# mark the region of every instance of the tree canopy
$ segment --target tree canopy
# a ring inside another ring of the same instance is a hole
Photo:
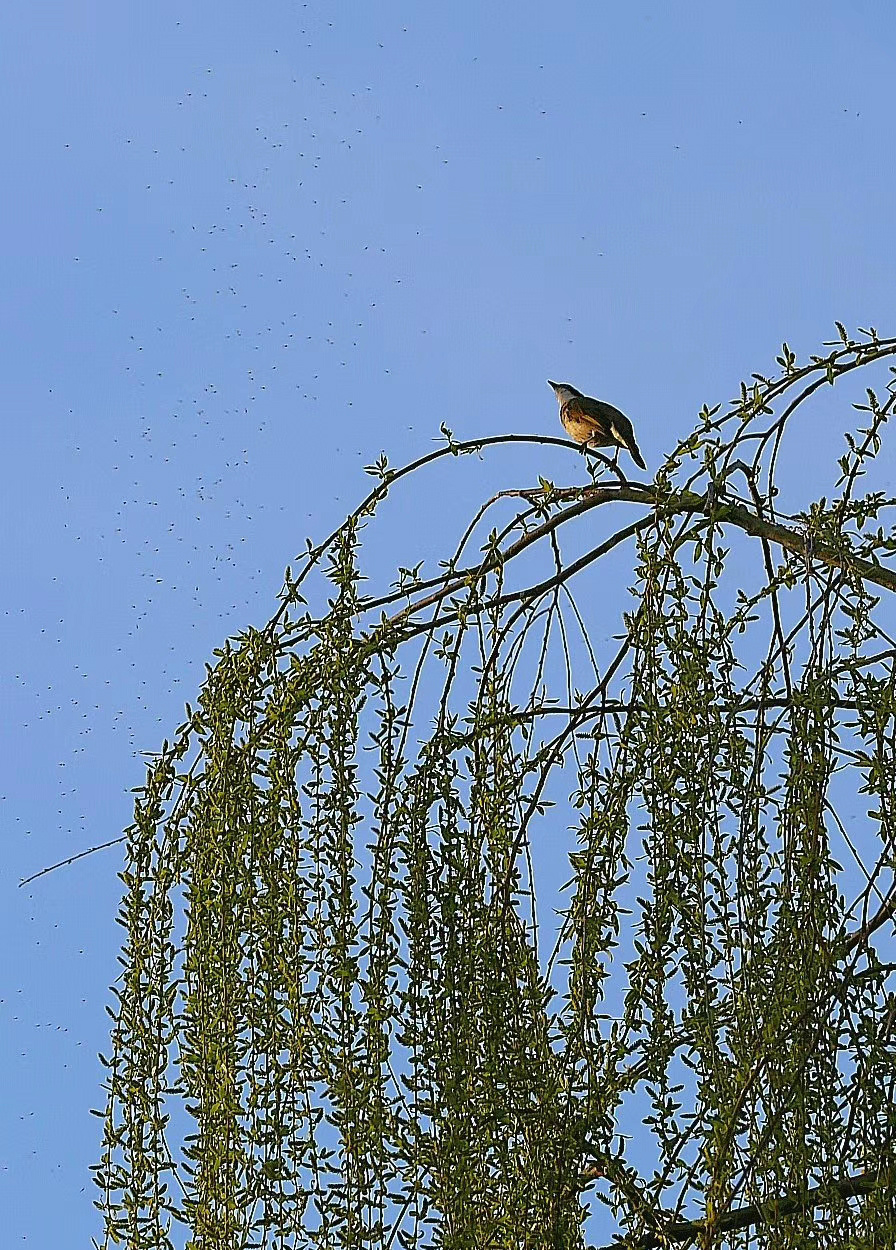
[[[380,460],[372,493],[288,574],[272,620],[223,644],[185,721],[151,760],[129,831],[120,920],[125,932],[106,1070],[103,1155],[96,1170],[108,1244],[137,1247],[465,1247],[685,1246],[870,1247],[896,1243],[896,998],[892,949],[896,783],[895,499],[887,494],[886,424],[896,401],[895,340],[839,328],[839,338],[802,364],[785,343],[772,376],[752,375],[729,404],[705,408],[647,485],[597,455],[569,460],[574,485],[540,481],[494,493],[434,570],[398,567],[395,583],[378,587],[363,574],[378,516],[424,475],[527,444],[570,444],[548,436],[504,435],[461,442],[444,427],[444,445],[399,471]],[[823,497],[806,497],[801,446],[842,430]]]

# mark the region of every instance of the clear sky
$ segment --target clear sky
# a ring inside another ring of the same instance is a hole
[[[18,889],[20,877],[121,832],[144,771],[138,751],[155,749],[194,696],[211,652],[229,633],[269,618],[283,569],[310,536],[327,532],[369,486],[361,468],[385,449],[395,463],[429,450],[443,420],[461,437],[506,431],[560,432],[546,377],[568,379],[628,412],[652,471],[704,402],[726,401],[753,370],[770,370],[782,338],[803,355],[831,337],[834,320],[895,332],[893,65],[896,11],[868,0],[674,4],[457,0],[449,5],[208,0],[135,6],[104,0],[32,0],[0,14],[2,353],[3,486],[0,491],[2,908],[0,1211],[5,1246],[85,1246],[98,1229],[88,1168],[97,1158],[102,1071],[95,1056],[108,1045],[107,987],[116,975],[119,847]],[[422,498],[414,527],[398,512],[380,536],[383,562],[408,564],[456,535],[467,504],[503,485],[486,465],[470,478],[469,499]],[[560,449],[517,459],[518,485],[581,471]],[[800,471],[815,466],[815,436],[791,472],[800,505]]]

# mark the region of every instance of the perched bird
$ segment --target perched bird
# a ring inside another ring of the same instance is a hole
[[[569,384],[553,382],[549,380],[548,385],[552,387],[558,400],[562,425],[571,438],[584,447],[615,447],[617,457],[620,446],[628,451],[639,468],[646,471],[646,466],[637,444],[631,422],[623,413],[609,403],[586,396]]]

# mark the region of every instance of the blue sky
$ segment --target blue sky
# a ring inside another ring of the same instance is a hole
[[[119,849],[104,852],[19,890],[20,877],[121,832],[143,772],[140,757],[174,727],[222,638],[270,615],[283,569],[310,536],[328,532],[369,486],[361,468],[385,449],[395,463],[429,450],[443,420],[461,437],[508,431],[559,433],[547,377],[568,379],[628,412],[651,470],[691,424],[701,404],[727,400],[751,371],[769,369],[784,337],[802,354],[819,349],[837,320],[894,332],[892,64],[896,15],[872,3],[515,4],[460,0],[451,5],[202,2],[145,6],[36,0],[0,15],[0,93],[3,103],[2,397],[4,453],[0,516],[3,890],[0,1055],[6,1079],[0,1114],[0,1207],[7,1245],[86,1245],[98,1229],[87,1167],[96,1160],[101,1050],[106,1046],[108,986],[116,974]],[[422,492],[412,527],[399,509],[380,532],[375,560],[385,567],[438,554],[482,494],[509,484],[486,462],[452,494]],[[513,485],[582,472],[561,450],[515,458]],[[823,430],[790,463],[794,508],[802,505],[826,444]]]

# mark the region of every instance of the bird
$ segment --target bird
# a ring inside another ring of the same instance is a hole
[[[626,448],[639,468],[647,470],[636,440],[631,422],[620,410],[608,403],[585,395],[572,385],[548,380],[558,400],[560,420],[568,435],[585,450],[589,447],[616,447],[616,459],[620,447]]]

